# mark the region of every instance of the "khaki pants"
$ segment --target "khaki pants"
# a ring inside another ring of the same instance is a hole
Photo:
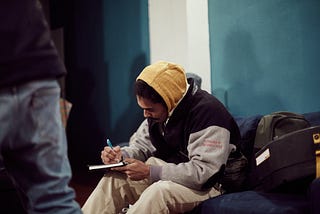
[[[211,197],[215,197],[221,193],[213,188],[205,191],[197,191],[170,181],[160,181],[153,183],[146,179],[139,181],[132,181],[124,174],[117,172],[108,172],[100,181],[97,186],[87,200],[82,208],[83,214],[104,214],[102,213],[118,214],[121,210],[123,208],[131,204],[130,208],[127,213],[144,214],[178,213],[183,213],[191,210],[201,202]],[[149,158],[146,164],[157,165],[161,165],[165,163],[161,160],[156,158]]]

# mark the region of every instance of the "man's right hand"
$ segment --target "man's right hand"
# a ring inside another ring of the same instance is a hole
[[[106,164],[118,163],[121,159],[122,155],[121,151],[120,146],[113,147],[113,149],[108,146],[106,146],[101,152],[101,158],[103,163]]]

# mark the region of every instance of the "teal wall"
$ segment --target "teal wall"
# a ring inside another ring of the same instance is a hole
[[[264,114],[274,111],[284,110],[293,111],[301,113],[320,110],[320,101],[319,97],[320,83],[320,0],[266,0],[262,1],[250,0],[208,0],[209,10],[209,21],[212,79],[212,90],[233,114],[243,116],[257,114]]]
[[[104,62],[107,67],[108,73],[108,80],[103,83],[107,85],[107,96],[110,108],[108,120],[110,126],[107,132],[108,136],[114,142],[128,141],[129,137],[136,129],[143,119],[143,111],[138,107],[135,96],[133,92],[133,84],[136,78],[141,71],[149,62],[149,39],[148,16],[148,0],[142,0],[129,1],[123,0],[110,0],[104,2]]]
[[[143,119],[143,114],[136,103],[133,91],[133,83],[137,75],[149,62],[149,52],[148,7],[146,0],[96,0],[92,1],[82,0],[75,0],[66,2],[65,45],[65,59],[68,72],[66,83],[67,98],[73,105],[68,122],[67,133],[69,148],[69,155],[72,166],[78,169],[85,168],[87,164],[101,163],[100,152],[105,145],[106,139],[110,138],[115,145],[123,141],[127,141],[132,133],[138,126]]]

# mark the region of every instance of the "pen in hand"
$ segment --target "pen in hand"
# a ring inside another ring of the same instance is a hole
[[[109,147],[113,150],[113,146],[110,140],[108,139],[107,138],[107,143]]]
[[[110,148],[114,151],[113,145],[112,144],[110,140],[108,139],[107,138],[107,143]],[[121,158],[119,162],[123,161],[123,157],[121,155]]]

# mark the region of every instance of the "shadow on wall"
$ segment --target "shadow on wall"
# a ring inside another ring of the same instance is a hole
[[[129,141],[130,136],[133,134],[144,119],[142,109],[138,106],[134,92],[134,83],[137,77],[143,69],[147,66],[147,62],[145,54],[139,54],[133,61],[130,71],[129,84],[128,89],[129,99],[129,103],[125,109],[119,117],[119,118],[115,123],[114,129],[112,129],[112,139],[119,139],[125,142]],[[121,142],[113,142],[116,144],[123,143]]]
[[[71,164],[74,169],[81,170],[87,170],[86,165],[90,163],[99,163],[101,162],[98,151],[101,151],[100,144],[105,135],[99,121],[99,115],[101,118],[101,111],[96,109],[97,107],[102,108],[97,99],[95,99],[96,95],[95,93],[97,85],[96,84],[97,81],[94,77],[93,72],[89,69],[79,69],[77,73],[77,83],[74,87],[74,92],[72,95],[72,101],[73,105],[71,109],[67,125],[68,147],[68,151]]]
[[[249,116],[255,114],[262,114],[278,110],[284,108],[278,96],[265,90],[263,77],[269,73],[260,67],[255,53],[255,49],[251,35],[247,32],[239,28],[238,30],[232,31],[226,36],[225,41],[224,64],[222,65],[221,74],[224,81],[230,87],[226,88],[219,88],[213,91],[213,92],[226,106],[234,115],[245,116]]]
[[[65,35],[65,60],[68,73],[66,80],[66,88],[67,100],[71,102],[72,106],[67,125],[68,153],[70,161],[73,171],[87,171],[87,164],[101,163],[100,152],[102,148],[100,143],[104,141],[106,126],[105,119],[108,115],[109,109],[108,102],[100,97],[105,96],[106,86],[105,81],[107,81],[108,65],[104,64],[103,54],[104,52],[102,44],[104,38],[102,16],[103,18],[103,2],[99,1],[89,2],[83,0],[79,1],[66,1],[67,7],[66,22],[64,31]]]

